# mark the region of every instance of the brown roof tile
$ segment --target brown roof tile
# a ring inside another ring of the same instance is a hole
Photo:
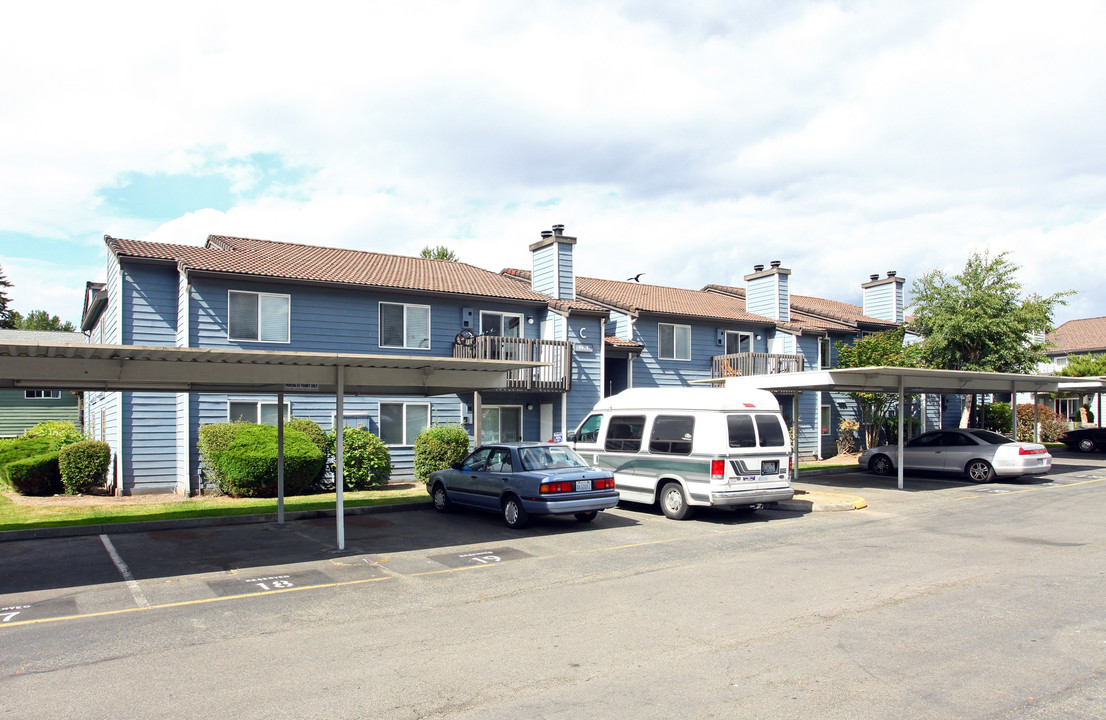
[[[1049,351],[1053,354],[1064,353],[1089,353],[1106,351],[1106,317],[1098,317],[1073,320],[1064,323],[1046,336],[1046,343],[1052,346]]]

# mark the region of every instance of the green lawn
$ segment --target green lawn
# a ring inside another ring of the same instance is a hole
[[[163,502],[152,502],[91,505],[64,504],[34,505],[17,504],[4,495],[0,495],[0,531],[93,524],[274,513],[277,509],[277,499],[237,499],[226,497],[205,497],[183,500],[167,500]],[[344,507],[356,507],[385,505],[429,500],[429,496],[423,485],[417,484],[413,487],[350,492],[344,492]],[[284,505],[286,512],[335,508],[336,495],[331,493],[286,498]]]

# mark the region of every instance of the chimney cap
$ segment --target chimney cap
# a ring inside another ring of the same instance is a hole
[[[554,233],[550,230],[545,230],[541,231],[541,237],[544,238],[548,238],[552,236],[553,234]]]
[[[552,231],[554,235],[562,235],[564,230],[564,224],[556,224],[552,226]]]
[[[871,274],[870,277],[870,281],[875,281],[879,279],[879,275],[878,273],[876,274]]]
[[[887,276],[888,278],[892,278],[896,277],[897,273],[897,271],[893,270],[888,270],[887,272]]]
[[[782,264],[780,260],[774,260],[770,262],[770,266],[773,268],[779,268]]]
[[[754,272],[760,272],[764,270],[764,266],[761,264],[756,264],[758,265],[754,265]]]

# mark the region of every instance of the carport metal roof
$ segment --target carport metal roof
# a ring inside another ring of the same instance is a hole
[[[903,490],[904,482],[902,459],[903,441],[904,394],[970,394],[988,392],[1034,392],[1094,391],[1101,393],[1106,387],[1106,378],[1077,378],[1043,375],[890,367],[883,366],[722,378],[722,383],[727,387],[750,388],[795,393],[793,416],[797,418],[798,392],[813,391],[898,393],[898,488]],[[798,460],[797,447],[793,447],[793,464],[797,476]],[[708,382],[718,383],[717,379]]]
[[[336,466],[336,522],[338,550],[345,549],[342,468],[343,395],[437,395],[505,388],[508,371],[546,366],[545,362],[459,359],[429,356],[376,355],[258,350],[206,349],[153,346],[1,342],[0,347],[0,389],[19,389],[157,392],[252,393],[324,394],[336,396],[337,453]],[[283,523],[283,442],[278,450],[278,522]],[[283,417],[278,414],[278,437],[283,437]]]
[[[205,349],[153,346],[27,343],[0,343],[0,389],[60,389],[116,391],[229,393],[240,392],[337,393],[337,368],[344,368],[345,394],[434,395],[505,387],[507,371],[537,367],[543,363],[502,360],[478,360],[425,356],[220,349]]]

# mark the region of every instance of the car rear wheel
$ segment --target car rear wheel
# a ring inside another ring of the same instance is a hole
[[[970,479],[975,482],[982,483],[990,482],[994,479],[995,475],[993,468],[987,461],[978,459],[969,462],[965,470]]]
[[[670,482],[663,486],[660,493],[660,504],[662,511],[666,517],[676,520],[684,520],[690,516],[692,509],[688,504],[681,485],[676,482]]]
[[[894,466],[891,460],[887,455],[879,454],[872,457],[869,462],[868,467],[870,471],[880,475],[890,475],[894,470]]]
[[[590,522],[596,518],[598,514],[598,511],[592,511],[580,512],[574,513],[574,516],[579,522],[584,523]]]
[[[449,512],[452,506],[452,504],[447,494],[443,484],[440,482],[434,485],[432,492],[432,499],[435,510],[441,513]]]
[[[523,528],[528,524],[529,520],[528,514],[521,502],[515,495],[509,495],[503,500],[502,507],[503,519],[507,526],[513,529],[518,529]]]
[[[1095,442],[1089,438],[1085,438],[1078,441],[1078,449],[1083,452],[1093,452],[1096,447]]]

